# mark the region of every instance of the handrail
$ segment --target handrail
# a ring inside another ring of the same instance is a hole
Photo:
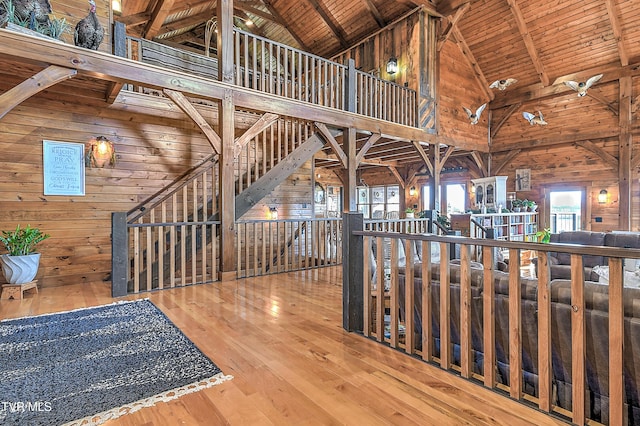
[[[576,244],[508,241],[457,236],[366,231],[358,230],[358,220],[355,214],[348,244],[357,253],[363,248],[377,254],[356,254],[363,262],[344,255],[356,265],[343,276],[346,294],[364,295],[361,299],[344,297],[346,312],[359,312],[363,323],[350,331],[362,331],[364,335],[461,375],[464,379],[480,379],[487,388],[507,391],[506,396],[518,401],[526,399],[548,414],[560,413],[579,425],[594,421],[622,425],[627,408],[635,399],[640,380],[634,375],[631,357],[640,357],[638,341],[637,312],[633,307],[640,299],[639,272],[624,270],[625,259],[640,259],[640,249]],[[564,253],[571,258],[571,279],[552,279],[552,253]],[[601,282],[586,273],[587,256],[602,256],[608,277],[593,267]],[[509,269],[506,273],[497,267],[494,248],[500,248],[509,252]],[[538,260],[535,269],[524,270],[530,252],[535,252]],[[607,406],[588,406],[590,398],[609,400]],[[381,246],[390,246],[391,261],[383,260]],[[454,246],[458,261],[452,262],[446,254]],[[354,326],[353,317],[347,317],[342,326]],[[604,354],[593,345],[609,345]],[[482,258],[475,259],[473,253],[481,253]],[[602,364],[593,360],[605,356]],[[475,260],[481,263],[480,270],[476,269]]]

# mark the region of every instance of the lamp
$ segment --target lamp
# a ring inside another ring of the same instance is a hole
[[[393,57],[390,57],[388,61],[386,66],[386,70],[388,74],[394,74],[399,71],[398,70],[398,63],[397,58]]]
[[[119,15],[122,13],[122,5],[121,0],[112,0],[112,10],[114,14]]]
[[[599,192],[598,197],[598,203],[600,204],[604,204],[607,202],[608,198],[608,191],[605,189],[603,189]]]
[[[412,186],[413,187],[410,187],[409,194],[412,198],[413,197],[417,195],[415,186]]]
[[[90,141],[90,146],[85,158],[85,166],[88,167],[104,168],[107,163],[112,167],[114,167],[116,163],[116,155],[114,146],[105,136],[99,136]]]
[[[277,207],[271,207],[269,210],[269,215],[271,220],[277,220],[278,218],[278,214]]]

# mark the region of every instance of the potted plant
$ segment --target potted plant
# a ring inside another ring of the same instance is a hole
[[[523,200],[515,199],[513,200],[512,201],[512,210],[515,212],[520,212],[522,207],[523,207]]]
[[[408,218],[414,218],[414,216],[415,210],[412,208],[406,208],[405,213],[405,217]]]
[[[550,228],[544,228],[543,230],[537,231],[535,235],[537,239],[538,242],[547,244],[550,243],[550,239],[551,233]]]
[[[37,228],[33,228],[28,225],[23,229],[18,225],[14,231],[3,231],[0,240],[4,245],[9,254],[0,255],[0,261],[5,279],[10,284],[22,284],[30,282],[35,278],[39,265],[40,253],[35,253],[34,251],[37,244],[50,237],[50,235],[44,233]]]

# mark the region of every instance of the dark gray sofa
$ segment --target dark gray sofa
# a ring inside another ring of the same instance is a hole
[[[640,249],[640,233],[630,232],[607,232],[581,231],[568,231],[555,234],[551,234],[550,243],[563,243],[585,245],[627,248],[636,248]],[[551,274],[551,279],[571,279],[571,274],[570,255],[567,253],[555,253],[551,252],[549,258]],[[608,261],[604,256],[584,256],[583,261],[585,280],[598,281],[599,277],[592,269],[596,266],[606,266]]]
[[[609,403],[608,398],[608,286],[594,282],[585,282],[585,290],[587,347],[586,362],[587,393],[586,404],[589,417],[604,423],[608,422]],[[555,399],[553,403],[567,410],[571,410],[571,315],[570,280],[553,280],[551,284],[552,328],[552,368]],[[625,353],[624,374],[626,404],[625,408],[630,425],[640,425],[640,394],[638,386],[640,382],[640,289],[624,288],[625,306]],[[534,396],[538,396],[537,297],[537,279],[521,278],[521,301],[523,392]],[[497,381],[509,385],[509,274],[494,269],[496,338],[495,347],[498,374]],[[474,371],[481,374],[483,369],[483,270],[471,269],[472,300],[471,305],[472,321],[471,328]],[[460,366],[460,266],[450,265],[451,295],[451,314],[450,321],[452,362]],[[440,350],[439,304],[440,284],[440,264],[433,264],[431,285],[433,356],[439,356]],[[412,310],[416,327],[414,337],[416,349],[421,349],[421,298],[422,282],[421,269],[417,266],[414,272],[415,305]],[[405,270],[401,267],[399,278],[399,298],[401,319],[405,317],[407,310],[404,305],[405,281]]]

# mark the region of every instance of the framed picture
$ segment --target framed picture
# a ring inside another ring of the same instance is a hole
[[[530,169],[516,169],[515,187],[516,191],[531,191],[531,186]]]
[[[85,196],[85,175],[84,154],[85,146],[81,143],[74,143],[43,140],[43,157],[44,195],[68,195]]]

